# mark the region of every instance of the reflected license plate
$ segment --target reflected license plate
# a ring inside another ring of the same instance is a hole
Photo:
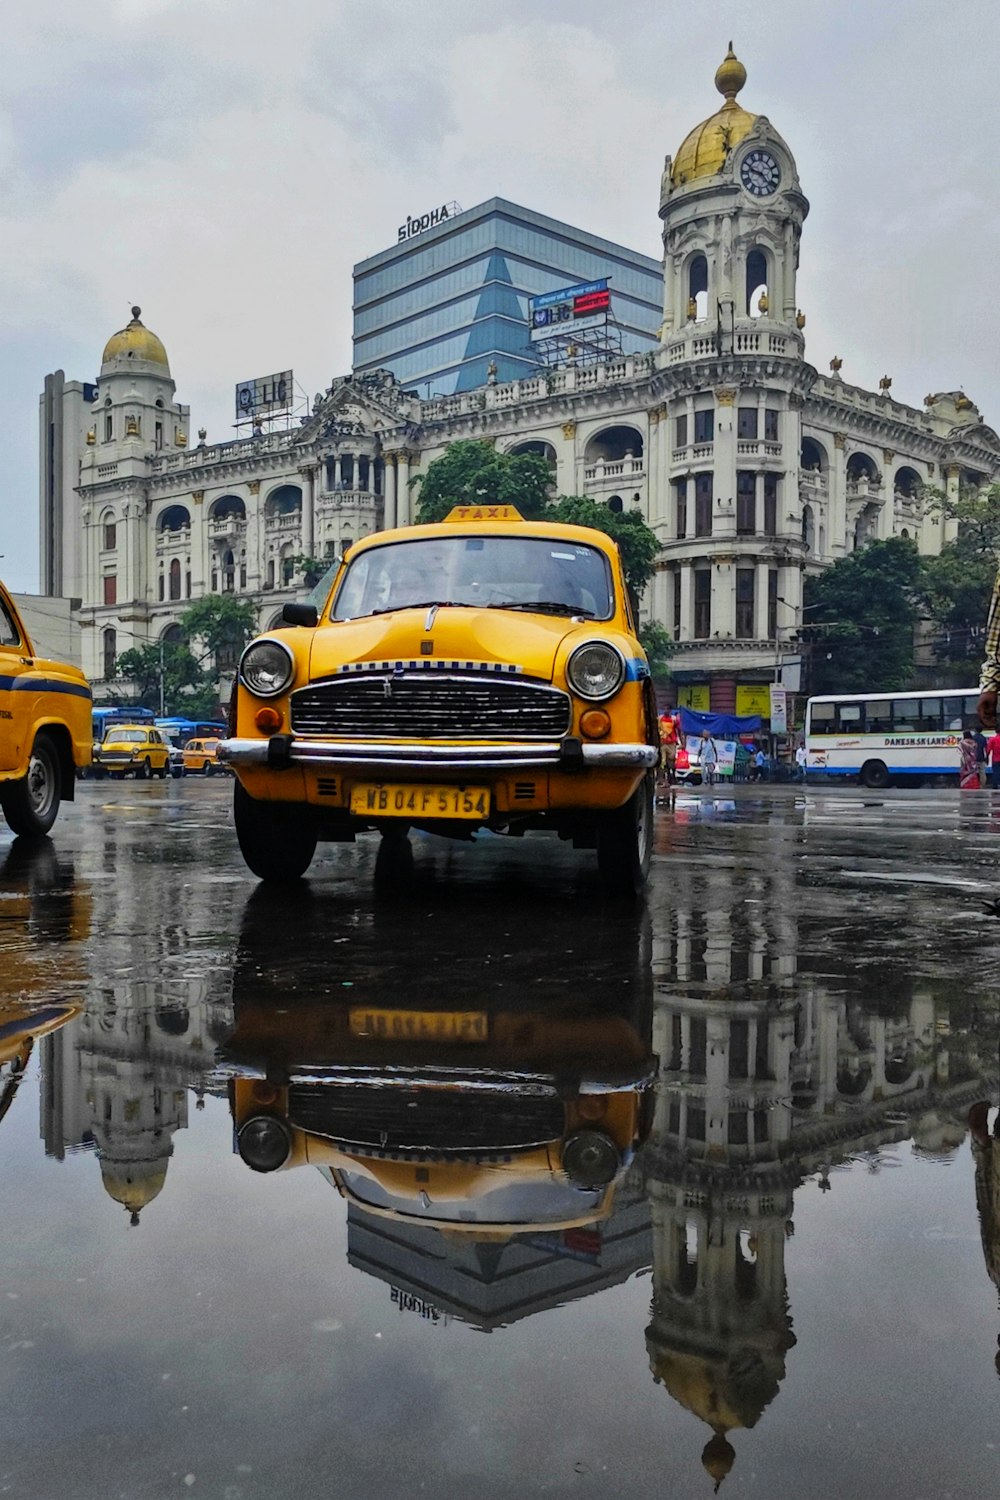
[[[479,820],[489,817],[490,797],[489,788],[480,787],[447,787],[422,784],[361,784],[354,785],[351,792],[350,812],[362,816],[448,818]]]
[[[475,1043],[488,1041],[488,1017],[484,1012],[433,1012],[361,1007],[351,1007],[349,1014],[350,1035],[360,1038]]]

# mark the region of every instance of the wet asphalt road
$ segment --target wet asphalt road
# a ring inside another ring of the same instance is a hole
[[[0,1156],[5,1254],[0,1272],[0,1493],[29,1498],[283,1497],[647,1493],[768,1497],[977,1497],[999,1488],[1000,1176],[988,1136],[998,1091],[1000,795],[770,788],[684,794],[658,818],[655,868],[643,902],[608,906],[589,857],[547,839],[454,845],[414,837],[414,871],[404,883],[380,879],[375,838],[321,850],[308,883],[288,896],[270,896],[244,871],[229,823],[229,781],[83,784],[41,849],[25,850],[0,831]],[[312,1141],[351,1140],[338,1179],[313,1164],[255,1174],[233,1150],[237,1090],[305,1074],[313,1081]],[[593,1127],[600,1093],[627,1122],[620,1172],[592,1221],[566,1225],[596,1201],[557,1173],[521,1170],[528,1143],[549,1140],[566,1112]],[[392,1150],[403,1120],[420,1120],[425,1156]],[[505,1229],[490,1228],[490,1193],[500,1182]],[[399,1182],[418,1183],[400,1212]]]

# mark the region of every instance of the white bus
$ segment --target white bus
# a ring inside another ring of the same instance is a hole
[[[979,689],[969,689],[883,694],[834,694],[809,698],[806,709],[805,734],[808,778],[857,778],[864,787],[881,788],[894,783],[914,785],[924,778],[943,775],[957,779],[959,767],[959,744],[964,726],[978,727],[977,709]]]

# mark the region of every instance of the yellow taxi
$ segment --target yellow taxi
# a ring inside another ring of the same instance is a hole
[[[225,769],[218,762],[217,753],[220,740],[213,738],[191,739],[185,743],[182,753],[182,766],[185,774],[199,774],[210,776]]]
[[[397,841],[412,827],[465,840],[481,828],[514,836],[545,829],[583,849],[595,849],[602,880],[611,892],[634,895],[644,884],[650,863],[658,731],[652,685],[615,541],[591,528],[522,519],[513,506],[456,506],[443,522],[380,532],[355,544],[339,568],[324,606],[287,605],[280,628],[255,639],[243,653],[230,712],[230,736],[219,745],[219,759],[236,771],[234,810],[239,845],[251,871],[265,881],[296,881],[308,870],[318,840],[352,841],[358,831],[373,829]]]
[[[10,596],[0,584],[0,804],[7,822],[15,834],[37,838],[47,833],[55,821],[61,801],[75,799],[75,770],[90,764],[92,692],[82,672],[74,666],[38,657]]]
[[[166,777],[170,763],[170,743],[160,728],[146,724],[133,724],[122,723],[109,725],[103,739],[94,751],[94,762],[99,771],[109,776],[121,778],[131,775],[138,779],[149,779],[154,775],[162,779]]]

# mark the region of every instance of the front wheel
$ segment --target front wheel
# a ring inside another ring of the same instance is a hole
[[[636,896],[645,885],[651,864],[654,816],[654,777],[649,772],[623,807],[602,815],[598,831],[597,855],[599,872],[606,891],[613,896]]]
[[[202,771],[203,776],[208,777],[212,774],[212,769],[210,761],[206,759],[203,764]]]
[[[137,768],[135,773],[136,779],[147,780],[151,779],[152,771],[150,759],[145,758]]]
[[[283,806],[260,801],[251,797],[237,779],[234,789],[234,820],[239,847],[249,870],[261,880],[272,883],[289,883],[301,879],[313,859],[317,842],[315,832],[299,815]]]
[[[30,838],[41,838],[49,832],[57,816],[61,793],[61,779],[59,758],[55,744],[48,734],[40,731],[32,748],[27,773],[23,778],[6,784],[0,792],[0,800],[7,823],[15,834]]]
[[[859,774],[860,781],[863,786],[873,789],[883,789],[889,785],[889,776],[888,769],[881,760],[871,760],[864,763]]]

